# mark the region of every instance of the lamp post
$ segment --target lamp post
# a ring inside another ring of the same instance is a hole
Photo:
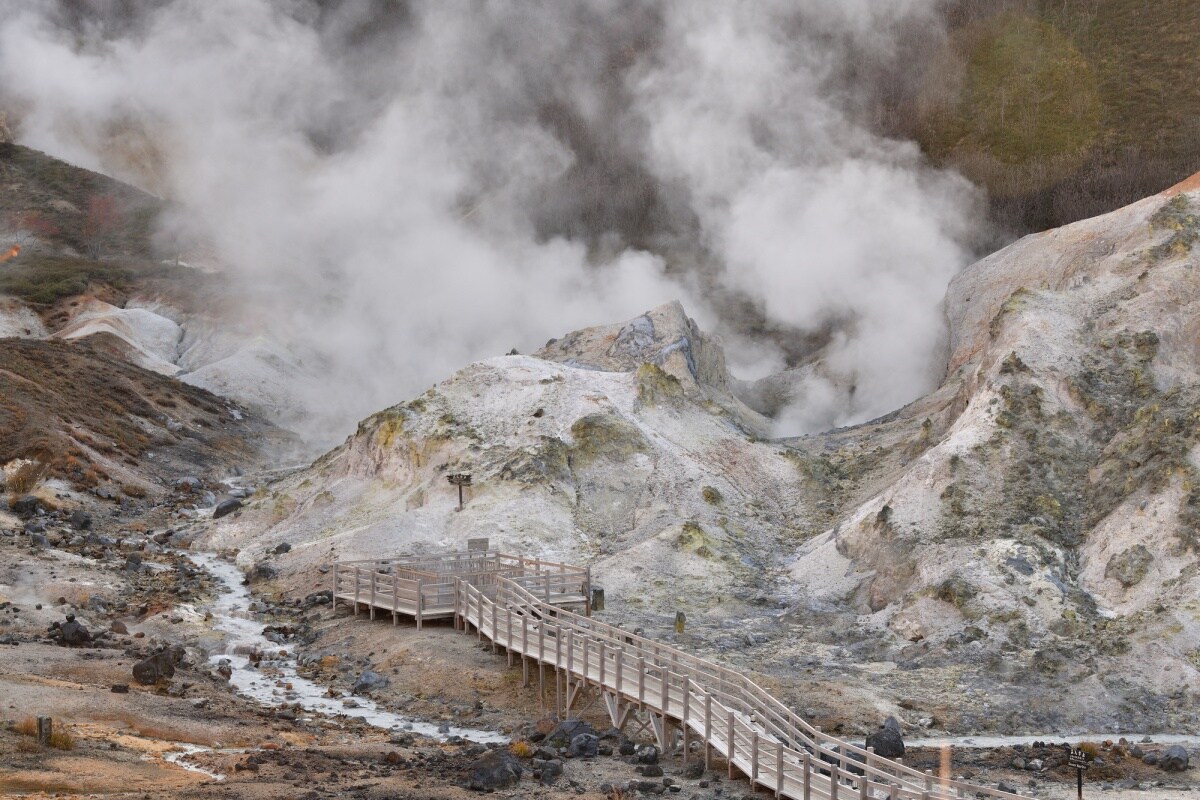
[[[450,473],[447,477],[448,482],[458,487],[459,503],[457,511],[462,511],[464,506],[463,495],[463,487],[472,485],[472,477],[470,473]]]

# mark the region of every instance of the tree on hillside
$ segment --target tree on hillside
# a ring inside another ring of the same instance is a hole
[[[12,233],[12,237],[17,245],[24,247],[33,239],[46,240],[59,233],[59,227],[42,212],[35,210],[25,210],[12,213],[9,218],[7,226]]]
[[[81,233],[86,253],[90,258],[99,259],[113,243],[119,226],[120,214],[116,198],[108,194],[89,197],[87,213],[81,229]]]

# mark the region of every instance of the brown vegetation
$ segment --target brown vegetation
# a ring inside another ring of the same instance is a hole
[[[171,464],[172,456],[194,465],[257,459],[254,432],[268,433],[267,425],[252,419],[235,420],[222,400],[208,392],[129,364],[82,341],[73,342],[2,339],[0,347],[0,464],[23,458],[32,462],[16,470],[16,479],[6,488],[15,493],[28,493],[43,477],[59,477],[85,487],[95,486],[130,467],[138,474],[165,480],[178,476]],[[125,479],[121,488],[128,497],[145,496],[145,486]],[[169,413],[160,408],[162,398],[173,401]],[[168,418],[182,423],[184,427],[168,428]],[[153,448],[155,459],[143,458]]]

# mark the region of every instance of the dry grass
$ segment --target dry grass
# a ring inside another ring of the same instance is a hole
[[[70,750],[74,748],[75,744],[73,737],[65,730],[59,729],[53,731],[49,741],[50,746],[56,749],[65,750]]]
[[[52,748],[63,750],[70,750],[74,748],[75,744],[73,737],[61,726],[56,726],[52,731],[49,743]],[[37,720],[33,717],[26,717],[14,725],[14,731],[23,736],[33,738],[37,737]],[[37,744],[21,740],[17,747],[23,752],[35,752],[38,748]]]
[[[527,741],[522,740],[514,742],[510,745],[510,752],[515,756],[522,759],[527,759],[532,757],[535,751],[534,745]]]

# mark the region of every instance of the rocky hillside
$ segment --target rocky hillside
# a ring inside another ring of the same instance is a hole
[[[861,684],[859,704],[895,712],[914,724],[1009,730],[1173,728],[1191,724],[1197,687],[1197,541],[1200,335],[1194,304],[1200,296],[1192,247],[1200,232],[1200,179],[1110,214],[1024,239],[963,271],[948,289],[950,352],[944,384],[929,396],[873,423],[796,440],[764,441],[762,419],[735,398],[718,342],[700,333],[678,305],[663,306],[625,324],[571,333],[532,356],[508,356],[473,364],[421,396],[368,418],[344,445],[260,495],[214,536],[216,546],[241,548],[248,562],[283,540],[296,546],[283,560],[285,580],[305,578],[323,560],[462,546],[469,536],[487,536],[501,548],[588,563],[610,594],[608,616],[664,634],[677,609],[689,614],[684,643],[774,674],[800,707],[835,718],[854,702],[800,692],[800,676]],[[475,478],[462,514],[445,474],[461,470]]]
[[[267,422],[210,393],[135,366],[107,351],[120,340],[101,333],[84,342],[38,341],[14,338],[0,339],[0,479],[0,488],[14,505],[31,491],[53,508],[55,491],[84,490],[95,499],[128,502],[163,493],[181,476],[223,479],[233,470],[259,468],[267,456],[290,444],[290,437]]]
[[[220,394],[285,425],[294,423],[302,416],[306,383],[300,356],[266,333],[254,313],[255,298],[233,287],[203,244],[170,235],[172,215],[179,212],[163,201],[105,176],[81,169],[29,148],[10,143],[0,145],[0,251],[18,254],[0,263],[0,337],[76,340],[98,339],[97,346],[136,365]]]

